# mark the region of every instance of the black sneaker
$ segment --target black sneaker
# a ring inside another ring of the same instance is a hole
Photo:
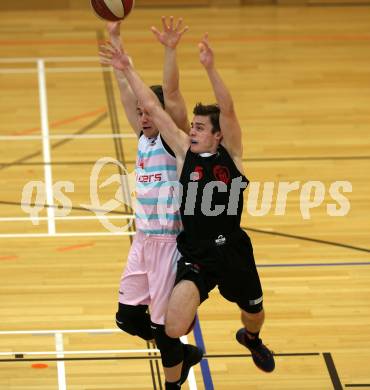
[[[274,359],[273,354],[262,342],[260,338],[253,339],[249,339],[247,336],[244,328],[242,328],[237,331],[236,336],[237,341],[244,346],[250,350],[252,355],[253,360],[257,367],[266,372],[272,372],[275,367],[275,363]]]
[[[186,380],[188,376],[191,367],[200,362],[202,359],[204,353],[201,349],[195,346],[188,344],[184,344],[183,349],[184,347],[184,357],[182,369],[181,373],[180,384],[183,384]]]

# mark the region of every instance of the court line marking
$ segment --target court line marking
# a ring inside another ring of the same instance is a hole
[[[90,361],[119,360],[157,360],[161,359],[160,355],[156,354],[152,354],[151,350],[147,349],[142,352],[148,352],[148,356],[116,356],[84,357],[70,357],[56,358],[50,357],[46,358],[42,357],[36,358],[28,358],[22,357],[18,355],[13,358],[1,358],[0,363],[7,362],[19,363],[31,361],[50,361],[54,362],[61,361]],[[217,355],[209,354],[204,354],[202,359],[214,359],[237,358],[249,358],[253,356],[250,354],[221,354]],[[274,353],[274,357],[320,357],[323,353],[316,352],[314,353]]]
[[[68,351],[60,349],[55,351],[34,351],[0,352],[0,356],[26,355],[42,356],[45,355],[57,355],[58,358],[63,358],[67,355],[81,355],[92,354],[90,355],[99,354],[116,354],[121,353],[125,354],[132,353],[145,353],[149,352],[154,353],[154,352],[158,353],[160,350],[152,348],[154,349],[126,349],[104,350],[105,349],[99,350],[78,350]],[[63,356],[58,356],[59,353],[60,355],[62,350]],[[57,333],[54,335],[62,335],[62,333]]]
[[[8,256],[0,256],[0,261],[3,260],[11,260],[18,259],[19,257],[15,255],[12,255]]]
[[[188,380],[188,385],[190,390],[197,390],[197,387],[195,375],[193,367],[191,367],[189,372],[187,380]],[[180,337],[181,342],[185,343],[183,344],[188,344],[188,340],[187,336],[184,336]]]
[[[63,252],[75,250],[89,248],[93,247],[95,244],[95,242],[90,242],[86,243],[81,243],[76,245],[72,245],[61,247],[56,248],[56,251],[59,252]]]
[[[203,381],[205,390],[214,390],[214,386],[210,369],[207,358],[201,359],[200,365],[202,376]],[[201,348],[206,355],[206,347],[201,328],[200,321],[198,313],[195,318],[195,322],[193,332],[194,337],[197,347]]]
[[[157,353],[161,352],[157,348],[147,349],[132,349],[110,350],[93,350],[71,351],[65,351],[63,347],[63,334],[78,333],[92,333],[99,334],[120,333],[123,331],[116,329],[87,329],[83,330],[60,330],[38,331],[1,331],[0,335],[18,334],[17,335],[23,334],[40,335],[55,335],[56,351],[42,351],[0,352],[0,356],[31,355],[37,356],[44,355],[56,355],[57,358],[63,358],[67,355],[101,354],[112,354],[121,353],[125,354],[132,353]],[[59,390],[66,390],[65,370],[64,361],[57,361],[58,373]],[[197,387],[195,375],[193,368],[191,368],[188,377],[189,390],[197,390]],[[187,335],[180,338],[182,342],[187,344],[188,340]]]
[[[52,204],[54,199],[53,192],[52,167],[48,165],[51,161],[50,143],[49,136],[49,127],[48,110],[47,95],[45,71],[45,65],[43,60],[39,59],[37,62],[38,75],[39,95],[40,108],[41,122],[42,138],[43,160],[45,164],[44,169],[45,184],[46,200],[48,204]],[[49,234],[55,234],[56,230],[54,217],[55,217],[55,208],[47,208],[48,226],[48,230]]]
[[[53,234],[45,233],[39,233],[29,234],[25,233],[11,234],[0,234],[0,238],[38,238],[43,237],[47,238],[52,237],[88,237],[111,236],[132,236],[136,234],[136,232],[127,231],[129,232],[99,232],[63,233],[57,233]],[[359,262],[327,263],[296,263],[288,264],[290,263],[274,264],[265,264],[257,265],[257,267],[304,267],[313,266],[311,267],[320,266],[344,266],[349,265],[353,266],[369,265],[370,262]]]
[[[65,140],[66,139],[104,139],[121,138],[125,139],[126,138],[133,138],[137,139],[137,136],[135,134],[127,133],[121,134],[80,134],[82,135],[74,134],[62,134],[48,135],[47,139]],[[0,141],[13,141],[36,140],[40,140],[45,138],[45,135],[37,135],[19,136],[15,135],[15,136],[9,135],[11,136],[0,136]]]
[[[122,333],[121,329],[73,329],[71,330],[43,330],[21,331],[0,331],[0,335],[52,335],[61,334],[59,335],[68,334],[79,334],[83,333],[88,334],[103,334]],[[156,352],[160,351],[157,349],[125,349],[121,350],[111,350],[71,351],[65,351],[64,349],[64,354],[85,354],[92,353],[90,354],[111,353],[137,353]],[[37,351],[33,352],[26,351],[28,352],[0,352],[0,356],[9,355],[24,355],[28,354],[39,355],[54,355],[58,353],[54,351],[44,352],[46,351]]]
[[[245,230],[263,234],[271,235],[280,237],[284,237],[299,240],[328,245],[339,247],[347,249],[370,253],[370,249],[336,242],[314,238],[303,236],[295,235],[287,233],[278,232],[273,230],[265,230],[253,228],[246,226],[241,226],[242,229]]]
[[[324,352],[323,355],[327,368],[331,380],[334,388],[334,390],[343,390],[343,388],[337,371],[331,353],[327,352]]]
[[[66,381],[65,362],[61,360],[57,360],[57,364],[58,382],[59,390],[67,390]],[[64,353],[64,349],[63,334],[61,333],[56,333],[55,336],[55,345],[57,353],[57,358],[63,358],[65,357]]]
[[[85,125],[73,134],[81,135],[93,129],[104,121],[107,117],[107,111],[101,114],[91,122]],[[5,165],[0,166],[0,170],[6,169],[29,160],[33,158],[42,154],[42,150],[37,150],[37,151],[16,159]],[[51,150],[61,146],[71,142],[71,140],[62,140],[55,142],[51,146]],[[19,133],[14,135],[19,136]]]
[[[205,354],[204,357],[207,358],[235,358],[248,357],[252,357],[252,353],[240,353],[236,354]],[[322,354],[319,352],[308,352],[288,353],[275,353],[274,351],[273,355],[275,356],[286,357],[294,357],[299,356],[303,357],[308,356],[319,356]]]
[[[56,338],[57,351],[52,351],[48,352],[44,351],[30,352],[0,352],[0,356],[27,355],[27,354],[40,355],[57,355],[57,358],[63,359],[65,354],[84,354],[117,353],[140,353],[159,352],[158,349],[113,350],[83,351],[64,351],[61,346],[62,340],[62,335],[68,333],[98,333],[102,334],[121,333],[121,331],[117,329],[85,329],[81,330],[52,330],[42,331],[38,330],[30,331],[0,331],[0,335],[16,334],[47,335],[54,335]],[[190,390],[197,390],[194,371],[192,369],[188,376]],[[328,356],[331,357],[329,353],[322,353],[328,366]],[[213,355],[207,356],[206,354],[205,358],[220,357],[225,357],[220,355]],[[187,343],[188,341],[186,336],[183,336],[180,341]],[[304,355],[321,355],[318,353],[307,353]],[[335,389],[339,388],[335,380],[333,383]],[[294,354],[275,354],[280,356],[291,355],[296,355]],[[333,381],[332,372],[332,368],[328,371]],[[63,360],[62,360],[57,362],[65,364]],[[66,389],[66,387],[60,387],[60,390]],[[23,361],[19,357],[16,361]],[[62,376],[62,369],[60,372],[60,376]],[[63,384],[63,379],[59,383]],[[338,377],[337,373],[334,379]],[[234,357],[234,355],[230,355],[230,357]],[[235,355],[236,357],[240,355]]]
[[[78,114],[68,118],[65,118],[53,121],[49,124],[49,127],[54,128],[58,127],[65,124],[69,124],[82,119],[89,118],[92,116],[96,117],[96,115],[107,112],[106,107],[101,107],[93,111],[85,112]],[[33,133],[36,132],[40,133],[40,127],[38,126],[39,127],[35,127],[28,129],[16,131],[11,134],[12,135],[16,136],[29,135],[29,133]]]

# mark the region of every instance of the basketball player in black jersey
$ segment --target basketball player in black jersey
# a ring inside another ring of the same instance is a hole
[[[209,45],[207,33],[199,44],[200,54],[200,61],[207,73],[217,100],[217,105],[206,106],[199,103],[194,110],[194,116],[189,136],[179,130],[173,121],[157,102],[153,93],[143,82],[134,69],[129,58],[122,48],[112,48],[111,52],[112,64],[123,71],[130,85],[164,138],[176,155],[178,173],[183,189],[181,205],[181,213],[184,229],[178,238],[178,248],[183,257],[178,264],[177,281],[171,296],[166,321],[166,334],[171,337],[178,337],[186,333],[194,318],[198,306],[208,297],[208,293],[217,285],[222,296],[239,306],[244,327],[237,331],[236,340],[251,351],[255,364],[265,372],[272,372],[275,367],[273,354],[262,342],[259,335],[264,319],[262,290],[253,255],[252,245],[248,235],[239,227],[243,205],[243,191],[248,183],[244,173],[242,161],[243,152],[242,141],[242,132],[235,112],[232,98],[215,67],[213,52]]]

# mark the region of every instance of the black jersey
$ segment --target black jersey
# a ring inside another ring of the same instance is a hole
[[[197,239],[211,239],[240,230],[240,223],[243,206],[243,192],[249,182],[247,178],[240,173],[228,152],[221,144],[216,154],[207,157],[203,157],[188,150],[185,159],[180,179],[183,192],[181,206],[180,210],[185,234],[189,237],[193,237]]]

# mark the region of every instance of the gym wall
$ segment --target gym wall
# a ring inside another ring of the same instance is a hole
[[[277,5],[370,5],[370,0],[225,0],[142,0],[136,0],[135,7],[158,7],[173,6],[180,7],[187,6],[191,7],[198,6],[211,6],[215,5],[219,6],[252,5],[266,5],[264,4]],[[11,10],[16,10],[20,9],[24,10],[51,9],[83,9],[89,7],[89,0],[16,0],[0,0],[0,11]]]
[[[83,9],[89,7],[89,0],[30,0],[0,0],[0,10],[14,10],[21,9],[25,10],[50,9]],[[135,7],[146,7],[185,6],[207,6],[225,4],[225,0],[135,0]],[[227,6],[241,4],[241,0],[227,0]]]

